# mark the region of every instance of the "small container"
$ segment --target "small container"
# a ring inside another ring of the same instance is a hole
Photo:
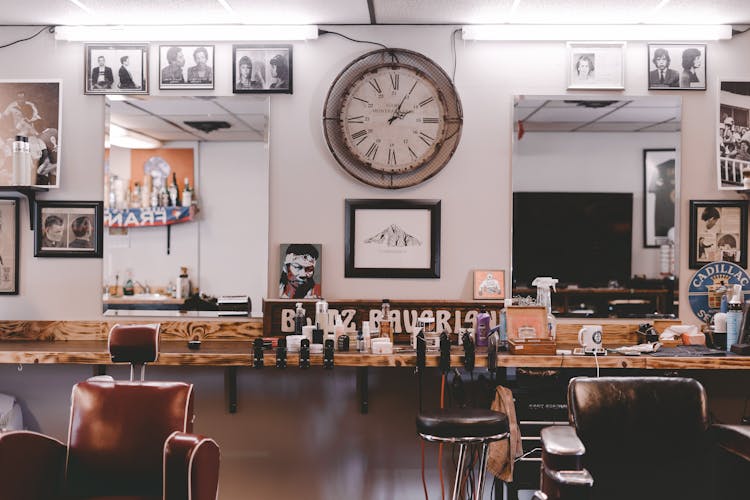
[[[337,342],[337,349],[340,351],[345,352],[349,352],[350,340],[348,335],[343,334],[338,337]]]

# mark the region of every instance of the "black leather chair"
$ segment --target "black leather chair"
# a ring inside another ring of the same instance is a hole
[[[70,422],[67,445],[51,437],[28,431],[0,433],[0,499],[20,500],[217,500],[220,453],[218,445],[212,440],[192,433],[193,415],[193,385],[179,382],[116,382],[106,376],[98,376],[75,385],[72,392]],[[110,333],[110,351],[113,361],[131,362],[140,365],[156,360],[158,353],[158,325],[117,326]]]
[[[569,427],[546,428],[542,433],[541,491],[536,493],[535,499],[564,500],[602,499],[611,500],[654,500],[658,499],[705,500],[713,498],[742,498],[750,493],[747,488],[750,469],[750,430],[742,426],[709,426],[706,395],[702,385],[691,378],[629,377],[595,378],[581,377],[571,380],[568,389]],[[722,490],[728,493],[720,497],[714,496]]]

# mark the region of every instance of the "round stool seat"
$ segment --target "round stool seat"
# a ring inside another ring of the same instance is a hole
[[[423,412],[417,416],[416,423],[418,433],[425,439],[444,440],[474,440],[478,441],[500,439],[510,431],[506,414],[486,409],[466,408],[464,409],[441,409],[429,412]]]

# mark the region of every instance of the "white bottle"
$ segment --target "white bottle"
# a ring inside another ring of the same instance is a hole
[[[371,348],[371,342],[370,325],[368,321],[364,321],[362,324],[362,333],[364,345],[364,352],[370,352]]]
[[[25,166],[23,139],[23,137],[18,134],[12,144],[12,185],[23,185]]]
[[[338,338],[343,335],[345,335],[345,329],[341,317],[338,313],[335,318],[334,326],[333,331],[327,338],[334,340],[334,346],[338,345]]]
[[[192,203],[192,191],[189,185],[189,180],[186,176],[184,184],[184,188],[182,192],[182,198],[181,202],[183,207],[190,207]]]
[[[315,322],[318,328],[323,330],[324,337],[327,333],[328,329],[328,304],[324,298],[320,298],[316,303],[316,309]]]
[[[729,307],[726,316],[727,351],[729,351],[732,345],[737,343],[742,319],[742,286],[738,284],[733,286],[733,292],[732,297],[729,302]]]
[[[187,272],[187,267],[181,267],[181,271],[179,276],[177,280],[176,293],[176,298],[181,299],[186,299],[191,295],[190,283],[189,278]]]
[[[27,137],[23,137],[24,170],[23,177],[24,185],[34,185],[36,182],[36,168],[33,161],[32,156],[31,158],[30,144]]]

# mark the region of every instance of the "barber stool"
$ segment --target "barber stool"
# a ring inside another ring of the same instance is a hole
[[[489,443],[509,437],[509,427],[507,418],[505,414],[486,409],[464,408],[466,409],[442,409],[429,412],[423,412],[418,415],[416,421],[417,432],[425,441],[444,443],[459,443],[459,454],[452,499],[458,500],[467,446],[482,443],[482,450],[478,474],[474,491],[474,499],[481,499],[482,495],[486,468]]]

